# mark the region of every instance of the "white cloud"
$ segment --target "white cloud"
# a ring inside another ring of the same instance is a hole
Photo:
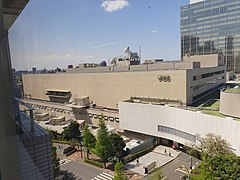
[[[118,44],[118,42],[113,42],[105,44],[104,44],[92,47],[95,48],[99,48],[113,45]]]
[[[151,30],[151,33],[157,33],[157,30]]]
[[[122,9],[128,6],[129,4],[130,3],[126,0],[106,0],[108,1],[104,1],[101,6],[103,8],[104,8],[105,11],[110,12],[117,11]]]

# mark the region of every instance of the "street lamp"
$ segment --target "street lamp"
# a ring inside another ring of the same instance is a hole
[[[190,168],[192,171],[193,166],[192,168],[192,157],[190,155]]]

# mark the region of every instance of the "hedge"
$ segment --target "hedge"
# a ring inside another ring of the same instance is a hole
[[[85,162],[92,165],[103,168],[103,166],[101,162],[90,159],[84,158],[84,162]]]
[[[131,154],[125,157],[124,159],[124,163],[127,163],[131,161],[144,155],[152,151],[153,149],[153,147],[148,147],[150,148],[147,148],[138,152],[137,152],[133,154]]]
[[[50,140],[54,143],[58,143],[65,144],[72,144],[70,142],[62,140]]]

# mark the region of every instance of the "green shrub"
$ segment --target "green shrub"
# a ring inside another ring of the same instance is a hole
[[[131,154],[125,157],[124,159],[124,163],[126,163],[130,162],[130,161],[138,158],[152,151],[153,149],[153,147],[149,147],[149,148],[142,150],[133,154]]]
[[[92,165],[103,168],[103,166],[101,162],[90,159],[85,158],[84,161],[85,162]]]
[[[67,141],[61,140],[51,140],[53,144],[54,143],[66,144],[70,144],[72,143]]]

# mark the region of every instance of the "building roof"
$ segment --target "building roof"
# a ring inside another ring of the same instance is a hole
[[[29,1],[30,0],[2,0],[3,2],[3,10],[4,22],[4,26],[5,30],[8,30],[12,25],[17,18],[20,14]]]

